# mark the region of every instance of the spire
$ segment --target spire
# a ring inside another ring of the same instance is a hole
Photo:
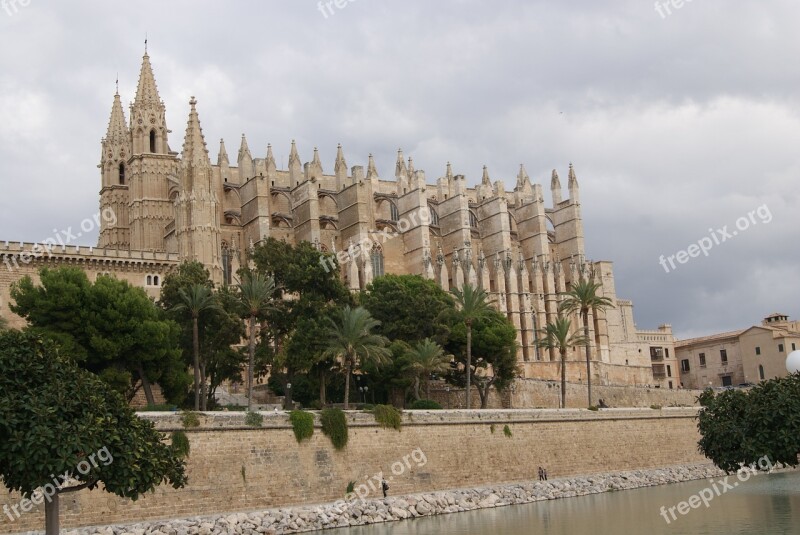
[[[379,177],[374,158],[370,152],[369,156],[367,174],[367,179],[379,179]]]
[[[449,181],[453,179],[453,173],[451,164],[448,160],[446,170],[446,177]]]
[[[217,165],[220,166],[225,165],[229,165],[229,158],[225,146],[224,139],[220,138],[220,146],[218,156]]]
[[[267,147],[267,152],[265,162],[268,176],[272,176],[277,169],[272,147],[269,143]]]
[[[520,170],[517,177],[517,188],[521,188],[527,184],[530,184],[530,179],[524,166],[524,164],[520,164]]]
[[[206,145],[196,108],[196,101],[195,97],[191,97],[190,102],[190,111],[183,148],[182,159],[183,163],[199,167],[202,166],[210,166],[210,162]]]
[[[409,157],[408,160],[408,171],[407,171],[409,178],[413,177],[415,170],[412,157]]]
[[[245,158],[253,159],[252,158],[246,138],[245,134],[243,132],[242,136],[238,156],[238,160],[240,161]]]
[[[156,84],[149,56],[146,50],[142,62],[135,100],[135,104],[153,103],[157,104],[161,103]]]
[[[488,168],[485,164],[483,167],[482,184],[487,186],[491,186],[491,181],[489,175]]]
[[[127,142],[129,133],[122,106],[119,93],[117,92],[114,97],[108,128],[105,141],[115,143]]]
[[[295,140],[292,140],[289,158],[288,167],[292,187],[300,183],[302,175],[302,165],[296,146]]]
[[[343,152],[342,145],[338,143],[337,152],[335,167],[335,173],[338,175],[340,172],[347,173],[347,164]]]
[[[322,166],[319,154],[318,148],[314,147],[313,157],[311,163],[316,167],[318,167],[321,171],[322,167]]]
[[[561,189],[561,185],[559,177],[557,170],[554,169],[552,172],[551,183],[551,189]]]
[[[578,186],[576,175],[573,164],[570,161],[569,168],[569,172],[568,189],[572,189]]]
[[[408,177],[408,170],[406,166],[402,149],[398,149],[398,154],[396,166],[396,171],[395,175],[397,178],[404,177]]]
[[[292,140],[291,145],[289,159],[289,166],[291,167],[292,164],[300,165],[301,164],[299,155],[296,146],[295,140]]]

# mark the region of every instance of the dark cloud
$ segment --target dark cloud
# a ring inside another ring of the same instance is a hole
[[[284,164],[293,138],[307,161],[316,145],[330,172],[337,142],[343,143],[350,165],[361,164],[374,152],[382,175],[392,176],[396,149],[401,146],[432,179],[442,174],[447,160],[475,184],[483,164],[511,190],[520,162],[547,188],[552,167],[564,174],[573,160],[580,180],[589,256],[615,261],[618,295],[634,300],[638,326],[650,328],[667,321],[685,336],[746,326],[775,310],[799,316],[797,180],[800,173],[797,52],[800,5],[789,0],[743,3],[695,0],[662,19],[651,2],[631,1],[352,1],[324,17],[313,0],[291,1],[60,2],[33,0],[10,16],[0,9],[0,192],[0,239],[42,240],[58,229],[74,226],[97,211],[99,141],[105,132],[118,71],[124,103],[133,98],[146,33],[161,95],[167,105],[172,148],[180,148],[190,96],[195,95],[212,157],[222,136],[233,156],[244,131],[255,154],[262,156],[269,141]],[[671,255],[766,203],[774,220],[756,226],[667,274],[658,262],[660,255]]]

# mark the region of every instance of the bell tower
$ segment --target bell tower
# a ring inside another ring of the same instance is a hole
[[[170,150],[168,143],[168,130],[165,118],[165,105],[159,96],[149,56],[145,50],[135,99],[130,108],[130,130],[132,153],[128,166],[130,205],[130,249],[140,251],[165,251],[165,228],[174,218],[174,208],[169,196],[170,182],[176,180],[179,164],[177,153]]]
[[[99,167],[101,171],[100,211],[102,216],[100,220],[101,225],[98,246],[103,248],[122,249],[129,249],[130,245],[128,208],[129,200],[128,161],[131,154],[131,142],[130,131],[126,123],[118,89],[115,95],[107,132],[101,143],[102,147],[101,161]]]

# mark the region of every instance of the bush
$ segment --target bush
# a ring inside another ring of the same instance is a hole
[[[341,450],[346,447],[348,440],[348,429],[346,416],[343,410],[335,408],[323,409],[320,417],[322,426],[322,430],[325,435],[329,437],[335,449]]]
[[[321,410],[323,407],[322,403],[319,399],[315,399],[310,405],[310,408],[314,410]]]
[[[312,437],[314,428],[314,416],[310,413],[300,410],[295,410],[290,412],[290,419],[297,442],[299,443]]]
[[[490,431],[493,435],[495,432],[495,428],[496,430],[495,424],[491,424],[490,427]]]
[[[190,445],[188,437],[184,431],[174,431],[171,435],[171,447],[176,456],[183,458],[188,457],[190,452]]]
[[[141,408],[136,409],[137,412],[174,412],[178,409],[175,405],[165,404],[158,404],[154,405],[148,405],[147,407]]]
[[[507,425],[505,425],[503,431],[506,437],[510,438],[514,435],[513,434],[509,426]]]
[[[657,404],[654,404],[649,407],[654,410],[658,410],[662,409],[662,406]]]
[[[249,427],[262,427],[264,418],[260,413],[251,411],[246,413],[245,421],[245,425]]]
[[[600,409],[596,406],[592,405],[588,407],[588,410],[593,411],[597,411]]]
[[[355,481],[350,481],[347,486],[345,496],[347,496],[353,493],[356,483]]]
[[[444,408],[437,402],[432,400],[422,399],[413,402],[410,407],[411,410],[441,410]]]
[[[382,428],[392,428],[400,431],[402,424],[402,418],[401,414],[394,406],[388,405],[376,405],[372,411],[376,421]]]
[[[189,428],[199,427],[200,425],[199,417],[197,413],[189,411],[182,413],[181,420],[184,428],[188,429]]]

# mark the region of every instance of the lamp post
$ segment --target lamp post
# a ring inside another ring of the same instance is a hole
[[[448,386],[445,388],[447,395],[447,407],[448,411],[451,407],[450,392],[450,386]]]
[[[292,384],[287,382],[286,386],[286,390],[284,402],[284,409],[286,410],[291,409],[291,405],[293,405],[292,398],[292,391],[291,393]]]

